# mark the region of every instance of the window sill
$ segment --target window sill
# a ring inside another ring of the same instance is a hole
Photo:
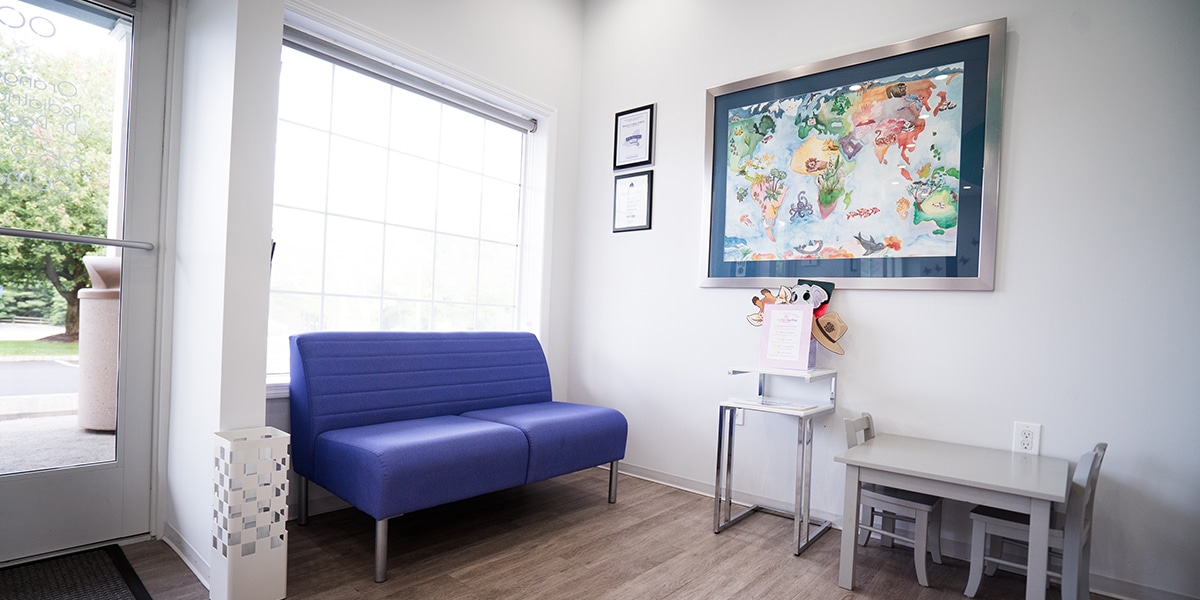
[[[290,377],[286,374],[272,374],[267,376],[266,381],[266,399],[270,400],[277,399],[289,399],[289,393]]]

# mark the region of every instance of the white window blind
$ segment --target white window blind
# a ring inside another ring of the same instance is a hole
[[[524,162],[527,133],[536,129],[535,121],[327,41],[290,28],[285,33],[280,90],[273,227],[276,246],[272,269],[268,372],[283,373],[288,369],[288,335],[313,330],[515,330],[520,277]]]

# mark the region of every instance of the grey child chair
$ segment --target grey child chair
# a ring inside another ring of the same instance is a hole
[[[1061,572],[1055,572],[1051,565],[1049,576],[1061,580],[1063,600],[1088,600],[1092,520],[1096,485],[1101,464],[1107,448],[1107,443],[1100,443],[1081,457],[1071,482],[1065,509],[1056,505],[1051,517],[1050,543],[1051,557],[1061,554],[1062,564]],[[978,590],[983,574],[992,575],[998,565],[1024,569],[1025,565],[1000,559],[1004,540],[1028,543],[1029,534],[1029,515],[979,505],[971,510],[972,531],[970,573],[965,595],[973,598]]]
[[[900,540],[913,546],[915,567],[918,581],[921,586],[928,587],[926,564],[927,548],[935,564],[942,564],[940,549],[940,532],[942,499],[936,496],[872,484],[862,484],[860,496],[861,515],[857,542],[865,547],[872,533],[879,534],[883,546],[891,547],[893,540]],[[874,438],[875,432],[870,413],[863,413],[861,417],[853,419],[844,419],[848,449]],[[894,529],[896,520],[914,523],[914,537],[910,538]],[[875,518],[880,518],[880,526],[876,527]]]

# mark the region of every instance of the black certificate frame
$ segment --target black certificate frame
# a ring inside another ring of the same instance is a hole
[[[651,229],[651,222],[653,187],[653,171],[647,170],[616,175],[614,179],[613,222],[612,232],[616,233]]]
[[[655,104],[650,104],[616,113],[614,121],[614,135],[613,170],[648,166],[653,164],[655,135]]]

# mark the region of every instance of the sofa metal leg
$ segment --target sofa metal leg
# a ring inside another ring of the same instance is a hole
[[[300,475],[298,483],[299,501],[299,510],[298,521],[301,526],[307,525],[309,508],[309,479]]]
[[[609,478],[609,490],[608,503],[616,503],[617,495],[618,465],[619,461],[612,461],[609,466],[610,473]]]
[[[375,565],[374,582],[379,583],[386,581],[387,575],[387,548],[388,526],[388,519],[376,520],[375,552]]]

